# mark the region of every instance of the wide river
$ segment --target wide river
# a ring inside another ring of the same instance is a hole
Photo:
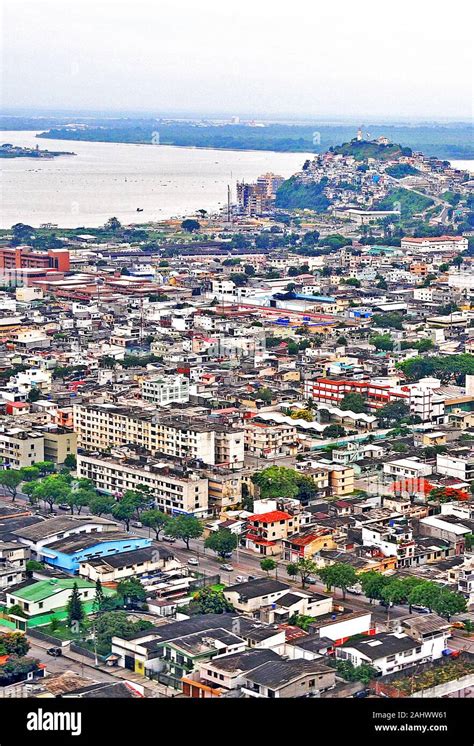
[[[147,222],[175,216],[182,217],[199,209],[214,211],[227,203],[227,184],[231,185],[234,201],[236,180],[252,181],[261,174],[271,171],[287,178],[300,168],[310,154],[255,151],[233,151],[163,146],[67,141],[36,138],[35,131],[0,131],[0,142],[49,150],[75,152],[76,156],[62,156],[49,160],[39,160],[32,158],[0,159],[2,170],[2,194],[0,214],[0,227],[8,228],[19,221],[37,227],[43,223],[52,223],[64,227],[101,226],[113,215],[125,224]],[[473,161],[452,161],[461,168],[472,169]]]
[[[113,215],[125,224],[147,222],[175,216],[182,217],[199,209],[212,211],[227,204],[227,184],[231,185],[234,201],[236,180],[253,181],[258,176],[270,171],[287,178],[302,166],[309,154],[254,151],[231,151],[164,146],[66,141],[36,138],[33,131],[0,131],[0,142],[51,150],[74,152],[76,156],[62,156],[52,159],[39,160],[31,158],[0,159],[2,171],[2,199],[0,213],[0,227],[10,227],[19,221],[36,227],[43,223],[53,223],[63,227],[101,226]]]

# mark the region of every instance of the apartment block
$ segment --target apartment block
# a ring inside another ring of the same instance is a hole
[[[44,445],[44,438],[42,434],[33,430],[28,430],[18,427],[0,428],[0,458],[4,466],[8,468],[17,469],[32,465],[37,462],[45,461]]]
[[[149,459],[138,461],[127,459],[115,459],[110,457],[79,454],[77,458],[77,472],[79,477],[91,479],[96,488],[117,497],[122,496],[126,490],[135,490],[140,486],[148,487],[157,507],[164,512],[171,514],[185,513],[203,517],[208,516],[208,479],[190,470],[172,468],[164,462],[151,463]]]
[[[159,376],[141,381],[140,386],[143,399],[158,406],[165,406],[171,403],[185,403],[189,401],[189,379],[182,375],[177,376]]]

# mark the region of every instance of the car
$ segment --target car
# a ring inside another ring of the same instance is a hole
[[[311,575],[306,578],[306,583],[313,584],[317,583],[317,578]]]
[[[56,647],[51,647],[46,650],[47,654],[54,657],[58,657],[62,655],[62,651],[61,647],[58,647],[54,646]]]
[[[368,689],[364,689],[357,692],[353,695],[355,699],[356,698],[364,698],[368,696],[370,692],[370,690]]]
[[[171,543],[173,543],[177,540],[172,536],[168,535],[163,535],[162,540],[163,538],[163,541]]]
[[[59,504],[58,507],[58,509],[63,510],[69,510],[70,508],[70,506],[66,504]]]
[[[247,580],[248,578],[248,581],[256,580],[258,576],[252,575],[248,575]]]
[[[198,558],[194,557],[192,557],[188,559],[188,564],[194,566],[195,566],[199,565],[199,561]]]
[[[248,578],[244,576],[240,575],[237,575],[235,579],[236,583],[243,583],[247,582]]]
[[[347,592],[356,595],[362,595],[362,590],[356,585],[357,586],[352,586],[347,588]]]
[[[422,614],[430,613],[430,609],[424,606],[420,605],[413,605],[412,604],[411,609],[412,612],[416,612]]]
[[[228,564],[222,564],[221,566],[220,564],[220,569],[224,570],[228,572],[232,572],[234,568],[233,567],[232,565]]]
[[[225,559],[230,559],[232,556],[232,552],[226,552],[228,553],[225,553],[221,556]]]
[[[464,622],[460,621],[456,621],[451,624],[451,627],[455,629],[465,629],[465,625]]]
[[[143,524],[141,522],[137,521],[131,523],[131,526],[135,528],[142,528],[143,526]]]

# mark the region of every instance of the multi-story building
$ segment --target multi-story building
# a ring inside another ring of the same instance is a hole
[[[97,489],[119,497],[129,490],[135,490],[140,486],[146,486],[159,509],[170,514],[185,513],[203,517],[208,516],[208,479],[192,470],[174,468],[165,462],[146,460],[119,459],[102,455],[93,455],[77,454],[77,473],[80,478],[91,479]]]
[[[436,468],[437,472],[444,475],[453,477],[462,482],[474,482],[474,449],[468,447],[462,448],[451,449],[450,453],[442,454],[438,454]]]
[[[345,645],[336,648],[336,658],[340,660],[347,660],[357,667],[363,664],[369,664],[383,675],[402,670],[413,665],[433,661],[441,657],[446,647],[447,641],[450,633],[449,629],[441,632],[434,638],[419,640],[403,633],[396,632],[390,633],[384,632],[356,641],[348,641]]]
[[[247,520],[246,547],[262,555],[269,556],[280,554],[282,551],[282,541],[292,534],[299,530],[299,516],[290,514],[286,512],[277,510],[266,513],[257,514],[249,516]]]
[[[0,429],[0,458],[4,466],[8,468],[19,469],[23,467],[32,466],[34,463],[44,461],[45,457],[44,450],[44,436],[39,432],[31,429],[27,430],[20,427],[8,427],[2,426]]]
[[[53,249],[46,252],[32,250],[24,246],[12,248],[2,247],[0,250],[0,270],[31,269],[48,269],[57,270],[61,272],[68,272],[70,268],[69,250]]]
[[[338,405],[348,393],[358,393],[364,397],[370,410],[376,411],[390,402],[402,400],[408,400],[408,394],[394,389],[388,385],[382,384],[374,384],[368,381],[347,380],[335,378],[319,378],[313,381],[311,380],[306,380],[304,386],[304,394],[306,398],[310,398],[317,402],[321,402],[334,405]]]
[[[416,253],[452,251],[462,252],[468,249],[468,239],[461,236],[440,236],[438,237],[425,237],[421,238],[409,237],[401,238],[401,250],[410,250]]]
[[[287,424],[271,425],[260,422],[251,421],[245,423],[245,450],[251,454],[261,458],[273,458],[280,455],[293,455],[296,451],[297,431],[296,427]]]
[[[362,527],[362,540],[364,546],[377,547],[384,556],[389,557],[397,556],[397,567],[411,566],[415,551],[415,542],[413,539],[413,532],[411,528],[404,519],[398,520],[394,519],[391,525],[372,523]]]
[[[140,384],[141,391],[143,399],[153,404],[160,406],[164,406],[171,403],[185,403],[189,401],[189,379],[181,374],[177,376],[159,376],[148,379],[143,379]]]
[[[78,435],[77,447],[90,451],[98,450],[103,451],[109,448],[133,444],[140,446],[152,455],[160,454],[172,457],[199,460],[206,464],[212,465],[216,462],[215,426],[187,417],[160,416],[146,409],[122,407],[106,404],[79,404],[74,407],[74,428]]]

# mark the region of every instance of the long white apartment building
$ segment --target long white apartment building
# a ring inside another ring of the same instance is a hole
[[[140,486],[148,487],[157,507],[164,512],[169,514],[186,513],[205,518],[208,514],[208,479],[191,470],[173,468],[164,461],[151,462],[149,459],[141,461],[123,458],[116,458],[103,455],[93,455],[77,454],[77,477],[91,479],[96,489],[120,498],[128,490],[135,490]]]
[[[143,379],[140,384],[141,393],[144,400],[159,406],[164,406],[173,403],[185,403],[189,401],[189,379],[183,375],[172,376],[158,375],[151,378]]]
[[[206,465],[225,464],[237,469],[244,465],[244,436],[243,429],[235,429],[185,415],[164,415],[138,407],[127,407],[108,404],[82,404],[74,405],[74,428],[78,436],[77,448],[88,451],[104,451],[110,448],[133,444],[141,447],[152,455],[164,455],[174,458],[191,459],[201,461]]]

